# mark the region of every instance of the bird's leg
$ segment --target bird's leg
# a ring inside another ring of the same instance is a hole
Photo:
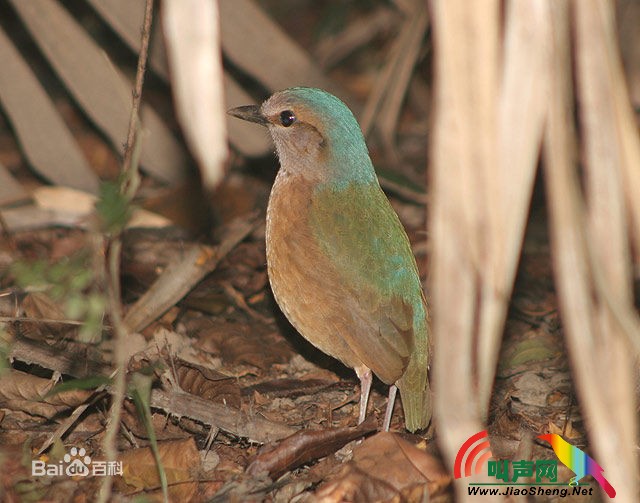
[[[364,366],[359,366],[354,369],[360,381],[361,388],[360,397],[360,411],[358,425],[364,422],[366,415],[368,400],[372,383],[372,373],[370,369],[363,365]]]
[[[389,429],[391,419],[393,412],[394,406],[397,390],[397,385],[391,385],[389,391],[387,405],[383,425],[383,431],[388,431]]]

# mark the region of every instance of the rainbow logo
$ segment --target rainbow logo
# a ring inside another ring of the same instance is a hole
[[[454,464],[454,477],[457,479],[481,473],[483,467],[492,456],[487,430],[483,430],[473,435],[467,439],[458,451]]]
[[[615,490],[607,480],[603,477],[603,468],[585,453],[576,447],[566,441],[559,434],[545,434],[537,437],[543,440],[546,440],[551,446],[558,459],[567,467],[575,473],[569,484],[575,486],[585,475],[590,475],[595,479],[610,498],[614,498],[616,494]]]

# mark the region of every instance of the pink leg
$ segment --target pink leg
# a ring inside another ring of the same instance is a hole
[[[388,431],[389,429],[391,419],[393,412],[397,389],[396,385],[391,385],[389,389],[388,400],[384,420],[383,427],[383,431]]]
[[[368,400],[372,383],[372,374],[371,370],[367,367],[363,365],[355,368],[355,371],[360,381],[361,388],[360,401],[360,411],[358,423],[359,424],[363,423],[365,419],[366,415]]]

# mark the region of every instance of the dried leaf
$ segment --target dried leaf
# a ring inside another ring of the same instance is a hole
[[[62,320],[66,319],[64,308],[44,293],[40,292],[33,292],[26,296],[22,304],[26,317],[35,319],[58,320]]]
[[[400,499],[400,501],[420,501],[425,500],[451,483],[451,477],[437,459],[393,433],[381,432],[365,440],[353,449],[353,460],[345,467],[336,479],[323,486],[315,495],[322,501],[388,501]]]
[[[240,389],[238,385],[237,380],[233,377],[222,374],[212,369],[179,359],[175,359],[174,364],[179,384],[182,389],[187,392],[215,402],[227,404],[234,407],[239,408],[241,404],[240,395]]]
[[[28,195],[17,180],[13,177],[4,165],[0,164],[0,207],[28,200]]]
[[[69,188],[63,187],[40,187],[32,193],[39,207],[46,210],[74,216],[78,223],[88,218],[93,212],[97,199],[92,195]],[[137,209],[133,213],[126,226],[128,228],[139,227],[148,228],[169,226],[171,223],[168,219],[146,210]]]
[[[131,104],[131,92],[132,86],[116,68],[110,64],[104,52],[66,10],[58,2],[51,0],[38,0],[31,2],[11,0],[12,5],[47,59],[76,100],[87,114],[109,138],[113,146],[121,153],[127,133]],[[186,173],[185,167],[188,162],[186,153],[153,109],[143,104],[140,114],[144,131],[141,158],[142,168],[162,181],[173,182],[183,179]]]
[[[551,210],[551,233],[559,285],[561,313],[566,322],[567,343],[576,381],[576,386],[591,431],[609,431],[606,440],[597,434],[592,437],[593,447],[599,463],[605,467],[620,499],[633,499],[638,492],[638,482],[634,475],[638,468],[634,449],[627,440],[636,436],[637,417],[636,362],[640,327],[633,297],[629,221],[638,223],[640,216],[637,193],[630,198],[623,197],[629,187],[639,187],[640,144],[630,105],[615,37],[615,21],[612,3],[599,0],[577,2],[573,10],[573,32],[561,25],[557,65],[564,67],[558,72],[554,98],[558,110],[549,110],[547,138],[550,145],[547,158],[548,190]],[[572,101],[566,87],[573,79],[576,83],[584,160],[584,185],[577,177],[578,168],[572,158],[573,129],[566,125]],[[571,75],[567,55],[570,48],[569,33],[574,35],[576,76]],[[559,128],[566,128],[559,138],[553,138]],[[558,11],[566,17],[566,10]]]
[[[171,501],[192,501],[197,491],[197,482],[194,476],[200,464],[200,456],[193,438],[182,440],[163,442],[158,445],[159,455],[167,477]],[[127,494],[142,491],[157,490],[160,484],[155,459],[150,448],[146,447],[123,452],[119,458],[123,467],[120,489]]]
[[[67,187],[59,186],[54,187],[42,186],[32,192],[37,206],[24,206],[3,210],[3,215],[9,230],[14,232],[55,226],[76,227],[85,228],[89,226],[89,217],[93,214],[96,198],[91,194]],[[161,216],[146,210],[136,209],[127,225],[127,228],[140,227],[164,227],[172,224],[169,220]]]
[[[550,3],[516,1],[503,13],[497,0],[481,4],[459,0],[434,1],[432,22],[434,26],[436,110],[433,152],[431,227],[433,250],[430,263],[431,267],[434,346],[434,379],[444,387],[435,393],[441,428],[440,440],[447,459],[454,459],[459,448],[470,434],[483,428],[493,386],[504,322],[517,267],[530,204],[547,109],[550,42]],[[534,82],[527,76],[533,73],[538,77]]]
[[[271,90],[277,90],[289,87],[294,83],[298,85],[307,85],[323,88],[345,97],[345,93],[324,76],[311,57],[294,41],[252,0],[219,0],[220,9],[222,45],[225,55],[238,66],[264,84]],[[254,27],[261,27],[257,31]]]
[[[393,501],[399,500],[399,495],[397,490],[392,486],[383,480],[371,477],[370,475],[351,464],[344,467],[337,477],[324,485],[317,491],[315,496],[319,502],[326,503],[339,503],[348,501],[359,502],[374,501],[378,502]]]
[[[93,193],[97,192],[99,182],[98,178],[91,168],[61,116],[35,75],[4,32],[0,29],[0,59],[3,69],[0,73],[0,101],[24,152],[31,165],[39,175],[52,182]]]
[[[11,370],[0,377],[0,406],[15,410],[21,410],[29,414],[49,419],[59,413],[79,405],[92,395],[92,392],[81,390],[68,391],[50,396],[46,396],[55,383],[50,379],[41,378],[19,371]]]
[[[360,468],[372,476],[382,478],[399,490],[418,483],[440,483],[450,480],[450,476],[438,460],[429,454],[395,434],[388,432],[381,432],[355,447],[353,454],[353,462]],[[381,459],[385,460],[384,464],[379,463]]]
[[[106,2],[99,0],[87,0],[91,5],[132,50],[138,53],[141,45],[140,29],[144,22],[145,0],[110,0]],[[152,27],[152,33],[149,50],[149,66],[164,79],[168,81],[169,75],[169,70],[167,65],[165,49],[162,37],[161,23],[155,23]]]
[[[144,0],[111,0],[107,2],[100,0],[88,0],[93,7],[136,53],[140,49],[140,26],[142,26],[144,9]],[[257,128],[246,122],[233,119],[225,114],[224,118],[230,141],[240,153],[250,157],[256,157],[265,155],[272,149],[271,141],[266,130]],[[155,29],[153,34],[149,51],[149,58],[150,68],[166,81],[169,81],[169,70],[167,64],[163,34],[159,23],[154,25]],[[225,109],[247,104],[252,102],[253,98],[225,72],[223,76],[224,86]]]
[[[173,94],[178,116],[187,141],[200,167],[201,178],[206,188],[213,189],[220,183],[224,174],[224,165],[227,155],[227,138],[224,100],[219,28],[220,22],[218,3],[205,0],[164,0],[162,12],[167,54],[171,69]]]

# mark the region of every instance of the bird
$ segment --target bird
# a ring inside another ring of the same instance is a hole
[[[545,440],[551,445],[553,450],[560,461],[576,474],[571,480],[572,485],[577,484],[581,479],[587,475],[591,475],[595,479],[610,498],[615,498],[616,492],[612,485],[606,480],[603,474],[603,468],[594,460],[581,450],[566,441],[559,434],[545,434],[537,436],[540,439]]]
[[[399,389],[404,412],[405,426],[411,432],[428,427],[431,416],[431,392],[428,377],[431,352],[427,303],[420,281],[417,265],[405,229],[380,186],[361,129],[351,110],[337,97],[319,88],[293,87],[275,93],[260,105],[248,105],[231,109],[228,113],[238,118],[266,126],[273,140],[280,165],[270,193],[266,215],[266,251],[268,276],[276,303],[294,328],[313,345],[354,370],[360,382],[359,424],[365,420],[373,374],[390,387],[383,428],[388,431],[396,393]]]

